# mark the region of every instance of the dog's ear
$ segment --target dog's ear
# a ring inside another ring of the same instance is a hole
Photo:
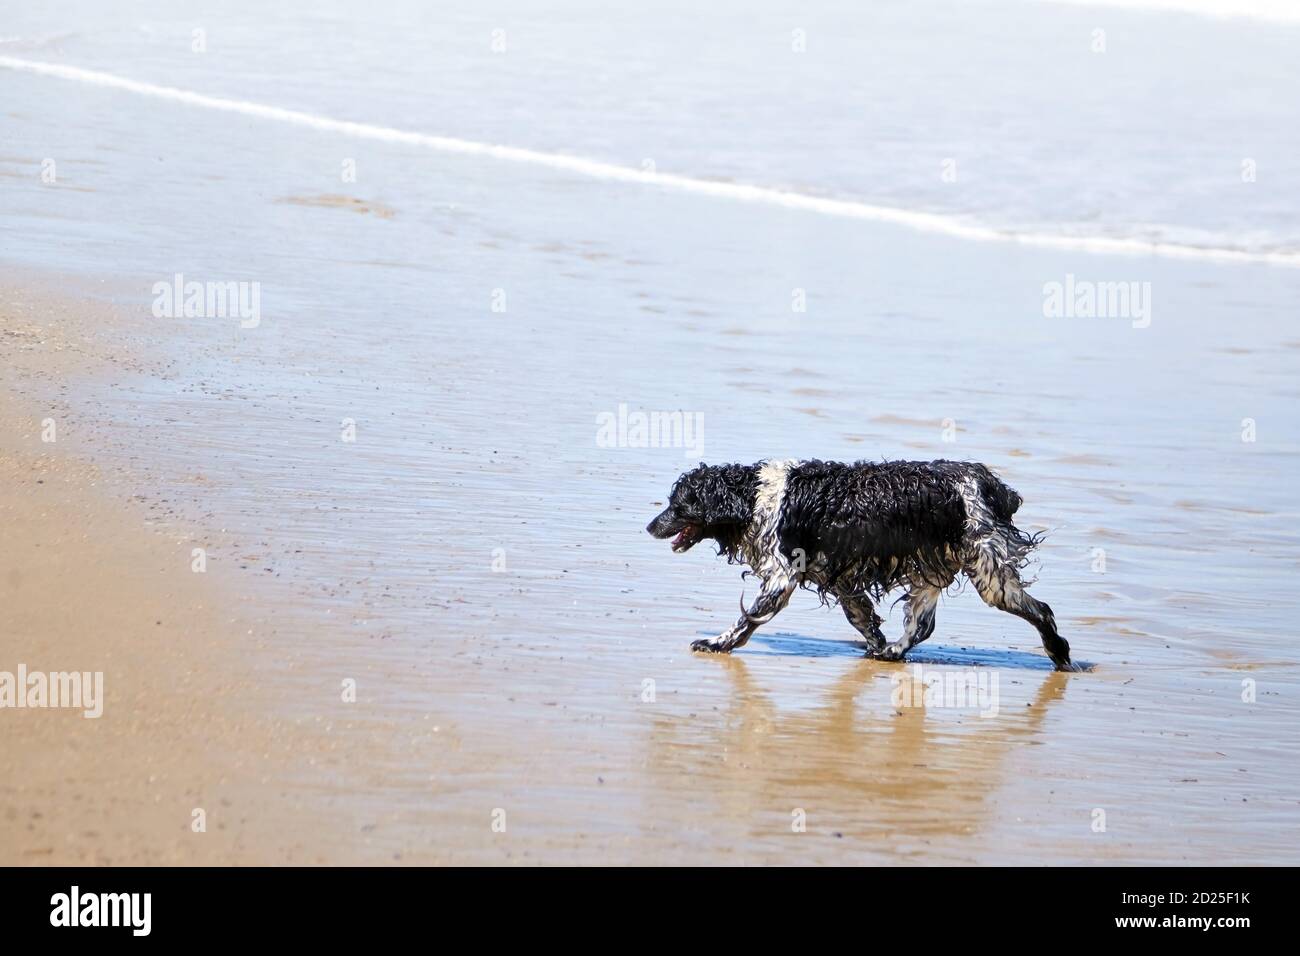
[[[689,491],[693,489],[704,466],[700,466],[680,474],[674,482],[669,492],[668,501],[670,507],[678,503],[685,495]]]
[[[746,524],[751,520],[752,504],[745,496],[743,476],[735,473],[735,469],[725,466],[712,467],[703,464],[696,472],[695,492],[702,508],[706,525]]]

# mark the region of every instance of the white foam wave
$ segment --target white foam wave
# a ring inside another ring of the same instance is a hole
[[[1300,252],[1283,251],[1265,252],[1128,238],[1006,231],[941,214],[900,209],[844,199],[827,198],[766,187],[716,181],[635,168],[573,156],[422,133],[333,118],[258,103],[215,96],[133,80],[113,74],[52,63],[0,56],[0,67],[100,86],[193,106],[260,118],[354,137],[420,146],[440,151],[534,165],[603,180],[654,186],[682,192],[774,206],[832,216],[900,225],[912,229],[966,240],[1005,242],[1102,254],[1147,255],[1228,262],[1261,263],[1300,267]]]
[[[6,35],[0,36],[0,45],[22,50],[36,50],[59,45],[78,36],[76,32],[63,32],[40,36]]]

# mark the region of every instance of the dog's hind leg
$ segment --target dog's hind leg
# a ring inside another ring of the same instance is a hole
[[[692,643],[693,650],[717,653],[726,653],[745,644],[758,626],[767,622],[786,606],[796,586],[795,581],[780,575],[766,580],[750,608],[745,610],[742,595],[741,616],[736,625],[714,638],[697,640]]]
[[[915,587],[908,592],[905,601],[904,633],[902,638],[883,647],[876,656],[883,660],[899,661],[913,647],[930,637],[934,630],[937,605],[942,589],[928,585]]]
[[[887,642],[881,629],[882,621],[869,598],[849,597],[841,596],[839,600],[847,619],[864,638],[867,645],[868,655],[878,654]]]
[[[967,564],[965,572],[976,588],[982,599],[990,606],[1006,611],[1031,623],[1039,632],[1043,646],[1058,671],[1074,671],[1070,658],[1070,646],[1057,632],[1053,612],[1049,605],[1032,597],[1025,589],[1017,571],[1013,566],[1000,562],[986,550],[980,549]]]

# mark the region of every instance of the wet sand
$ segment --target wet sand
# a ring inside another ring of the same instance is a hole
[[[1049,553],[1046,590],[1087,674],[1053,674],[1028,627],[983,608],[968,591],[944,599],[937,636],[914,653],[924,673],[997,674],[997,713],[895,699],[896,684],[914,668],[864,660],[840,614],[803,599],[731,659],[690,655],[688,639],[732,618],[740,582],[706,553],[675,557],[639,532],[654,502],[604,490],[521,503],[514,520],[535,521],[548,549],[509,546],[505,571],[493,570],[491,545],[441,512],[392,512],[380,479],[404,459],[400,445],[368,449],[377,484],[362,503],[263,478],[221,440],[273,434],[275,401],[250,389],[175,401],[186,380],[133,287],[11,272],[1,291],[4,549],[0,549],[2,668],[104,670],[107,700],[102,719],[54,710],[5,711],[0,857],[4,862],[433,863],[1072,863],[1293,862],[1300,803],[1294,759],[1297,663],[1284,634],[1268,640],[1269,612],[1194,589],[1161,590],[1126,570],[1073,584],[1060,550]],[[425,450],[443,477],[472,488],[531,487],[523,461],[462,459],[453,447]],[[392,576],[381,562],[410,544],[377,542],[387,520],[404,532],[430,522],[446,550],[431,554],[426,577]],[[324,443],[316,456],[267,457],[264,466],[356,479]],[[1238,520],[1221,502],[1179,499],[1171,529]],[[835,413],[836,391],[793,369],[783,386]],[[1053,469],[1083,488],[1106,458],[1062,455]],[[1202,624],[1240,611],[1255,629],[1208,635]],[[1013,427],[997,440],[1040,456],[1044,441]],[[1098,480],[1102,500],[1142,499],[1143,489]],[[879,429],[933,430],[929,419],[883,415]],[[1133,529],[1095,528],[1096,540],[1132,542]],[[208,548],[208,573],[190,572],[192,547]],[[335,536],[322,543],[311,531],[322,508]],[[56,444],[39,441],[44,417],[61,423]],[[207,809],[207,834],[189,832],[194,807]],[[340,685],[355,679],[357,701],[342,701]],[[281,510],[267,514],[256,496],[273,495]],[[1286,619],[1294,608],[1281,596],[1271,612]],[[585,554],[616,529],[620,543]],[[1136,551],[1111,544],[1119,567]],[[1251,703],[1241,698],[1246,678],[1258,683]],[[1030,493],[1051,499],[1050,479]]]

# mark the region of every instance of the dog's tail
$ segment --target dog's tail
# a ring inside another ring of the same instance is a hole
[[[1027,565],[1031,553],[1041,540],[1041,533],[1027,534],[1014,526],[1010,520],[1022,503],[1021,497],[982,464],[970,463],[960,492],[967,514],[966,535],[972,552],[997,567],[1004,567],[1013,573]]]
[[[1009,523],[1022,503],[1022,498],[1017,492],[1002,481],[985,465],[972,462],[969,466],[971,476],[974,480],[980,497],[995,517],[1000,521]]]

